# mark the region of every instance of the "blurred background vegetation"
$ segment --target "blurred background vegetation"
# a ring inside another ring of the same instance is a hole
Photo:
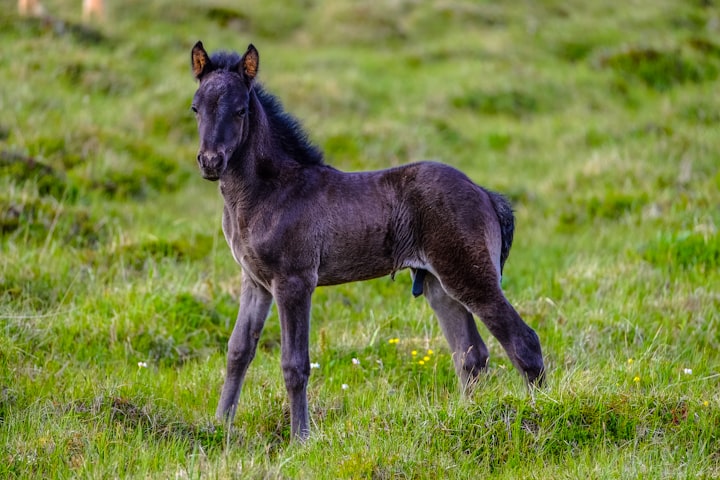
[[[559,1],[380,0],[222,1],[107,1],[104,21],[81,22],[79,1],[46,0],[44,17],[20,17],[11,1],[0,15],[0,476],[181,476],[374,477],[496,476],[550,478],[716,476],[718,468],[720,257],[720,6],[713,0]],[[196,171],[197,130],[189,106],[195,88],[189,66],[190,48],[201,39],[208,50],[243,50],[251,41],[260,51],[260,79],[302,123],[332,165],[344,170],[377,169],[423,159],[441,160],[464,170],[474,181],[511,197],[518,219],[515,245],[502,282],[509,298],[540,336],[550,369],[548,391],[530,399],[499,346],[489,338],[492,359],[485,386],[467,402],[460,400],[445,343],[428,307],[412,299],[406,276],[317,291],[313,309],[312,356],[322,367],[312,372],[311,401],[317,434],[304,450],[288,449],[284,390],[278,364],[279,327],[272,314],[241,400],[236,432],[211,424],[222,375],[224,346],[236,315],[239,273],[221,236],[218,185],[202,181]],[[432,369],[421,368],[410,352],[433,350]]]

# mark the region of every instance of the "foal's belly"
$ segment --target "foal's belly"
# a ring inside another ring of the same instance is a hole
[[[321,265],[318,274],[318,286],[325,286],[341,284],[356,281],[367,280],[384,276],[393,272],[392,262],[387,262],[376,259],[367,259],[367,261],[359,261],[356,263],[345,262],[331,265]]]
[[[348,234],[336,239],[320,251],[320,260],[318,268],[318,285],[333,285],[381,277],[392,273],[397,263],[392,254],[392,249],[388,246],[384,245],[382,235],[359,238]]]

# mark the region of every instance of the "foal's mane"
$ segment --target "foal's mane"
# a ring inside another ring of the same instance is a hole
[[[280,101],[272,94],[264,90],[261,84],[255,82],[252,87],[266,115],[274,141],[278,142],[285,153],[298,163],[308,165],[324,165],[322,151],[311,143],[306,133],[297,119],[285,111]],[[213,54],[210,59],[215,70],[236,71],[242,59],[240,55],[235,52],[228,52],[222,51]]]

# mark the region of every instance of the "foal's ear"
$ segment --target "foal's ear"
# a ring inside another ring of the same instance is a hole
[[[259,65],[259,54],[254,45],[250,44],[245,54],[244,54],[238,67],[239,73],[241,73],[249,86],[257,75]]]
[[[196,79],[199,80],[206,74],[212,70],[212,64],[208,55],[203,46],[202,42],[198,41],[193,48],[191,54],[191,65],[193,73]]]

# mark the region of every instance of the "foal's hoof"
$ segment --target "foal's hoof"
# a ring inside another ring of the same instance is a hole
[[[545,368],[540,368],[535,370],[526,370],[525,373],[528,384],[531,388],[542,388],[545,384]]]
[[[291,439],[290,437],[291,442],[300,444],[304,444],[308,440],[310,436],[310,432],[307,428],[298,432],[294,433],[291,434]]]

